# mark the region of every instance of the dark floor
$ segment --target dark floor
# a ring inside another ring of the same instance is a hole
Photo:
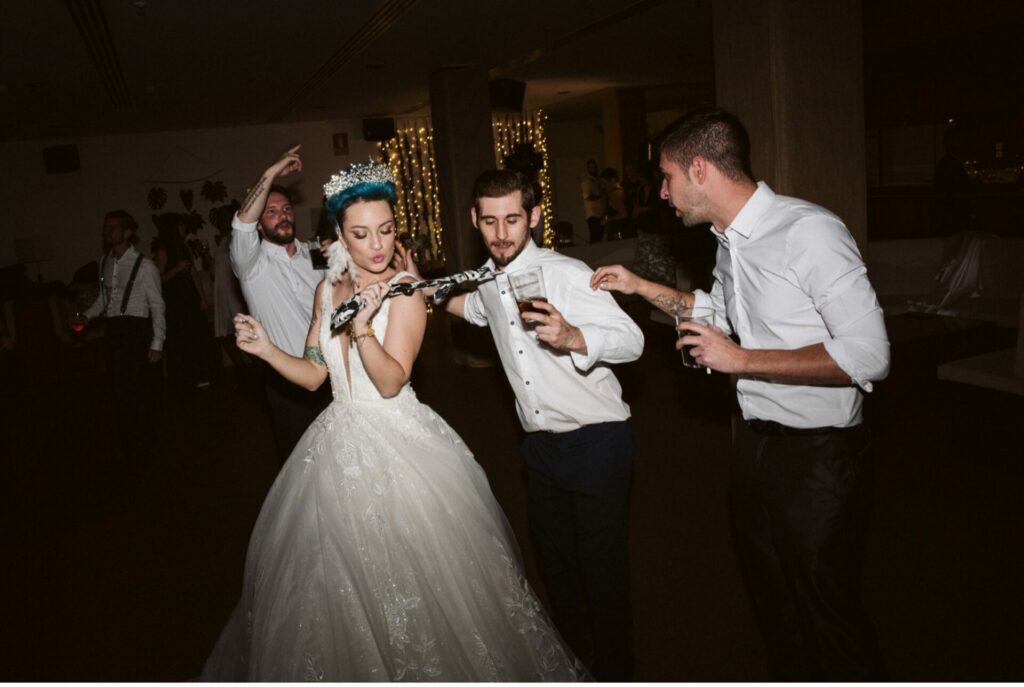
[[[112,401],[96,374],[94,351],[75,351],[66,364],[21,371],[23,384],[0,391],[4,427],[0,447],[5,472],[0,503],[3,515],[2,628],[0,681],[180,681],[195,677],[237,597],[249,531],[277,467],[260,395],[227,382],[189,395],[173,394],[158,383],[161,445],[155,457],[122,459],[110,431]],[[1015,333],[984,326],[962,327],[943,319],[905,317],[892,319],[893,375],[872,394],[869,410],[876,430],[877,492],[866,575],[867,595],[894,680],[1024,680],[1024,440],[1024,398],[935,381],[937,362],[1010,345]],[[766,679],[764,655],[745,599],[729,535],[725,508],[732,399],[727,379],[681,368],[670,328],[650,323],[644,358],[618,370],[633,411],[637,450],[631,525],[638,681],[750,681]],[[449,331],[442,315],[435,315],[413,380],[419,396],[449,420],[475,452],[521,541],[530,579],[540,586],[526,533],[524,478],[518,448],[521,434],[501,368],[472,369],[451,364]],[[632,304],[639,321],[649,324],[642,306]]]

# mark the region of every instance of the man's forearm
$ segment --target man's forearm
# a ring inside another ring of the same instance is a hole
[[[836,363],[826,350],[824,345],[820,343],[793,350],[773,350],[743,349],[744,355],[739,374],[774,382],[797,384],[831,386],[849,385],[852,379]]]
[[[675,316],[679,315],[684,308],[692,307],[694,302],[694,295],[689,292],[679,291],[671,287],[646,280],[643,281],[637,291],[644,299],[668,315]]]
[[[273,176],[265,172],[254,186],[249,191],[246,197],[242,203],[238,212],[238,216],[241,221],[248,223],[257,222],[260,218],[268,196],[270,188],[274,180]]]

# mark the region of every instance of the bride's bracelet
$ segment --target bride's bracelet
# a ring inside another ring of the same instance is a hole
[[[372,327],[368,327],[366,331],[362,334],[353,334],[351,339],[359,345],[362,339],[369,337],[374,337],[375,333]]]

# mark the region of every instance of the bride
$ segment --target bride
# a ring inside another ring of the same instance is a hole
[[[438,414],[418,401],[408,381],[425,331],[425,305],[421,297],[384,298],[390,283],[412,279],[392,266],[395,247],[395,187],[387,166],[372,163],[352,165],[325,184],[326,208],[337,221],[339,238],[330,248],[328,278],[318,286],[304,358],[291,357],[269,341],[261,324],[249,316],[235,316],[238,347],[263,359],[288,380],[314,390],[330,375],[334,401],[304,433],[270,490],[254,528],[247,553],[241,599],[204,668],[201,680],[329,681],[414,680],[459,681],[567,681],[587,678],[584,668],[563,643],[524,577],[514,537],[482,470],[458,435]],[[328,324],[333,308],[358,291],[365,304],[346,331],[333,335]]]

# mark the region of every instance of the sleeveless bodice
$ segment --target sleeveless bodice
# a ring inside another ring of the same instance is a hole
[[[346,375],[345,351],[342,350],[342,336],[331,333],[330,318],[333,310],[331,285],[326,281],[321,293],[321,311],[319,341],[321,350],[329,371],[334,403],[377,403],[401,400],[414,395],[408,382],[396,396],[388,399],[382,397],[370,378],[363,364],[357,346],[349,345],[347,353],[348,361],[348,375]],[[386,297],[371,322],[375,338],[383,345],[388,327],[390,306],[392,299]],[[406,276],[412,276],[405,272],[399,272],[387,282],[391,284]]]

